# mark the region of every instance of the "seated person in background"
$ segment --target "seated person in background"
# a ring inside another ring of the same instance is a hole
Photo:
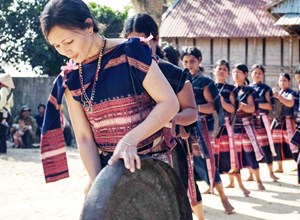
[[[35,141],[36,132],[37,128],[37,124],[35,118],[31,116],[30,115],[30,108],[26,105],[22,105],[21,108],[20,114],[16,117],[14,119],[14,123],[11,130],[12,137],[14,137],[15,132],[17,131],[16,127],[18,127],[15,125],[19,124],[19,120],[22,119],[24,120],[25,124],[26,125],[31,127],[30,132],[25,132],[27,138],[23,139],[25,147],[31,147],[32,145]],[[27,135],[28,134],[30,135]],[[27,137],[28,136],[30,137]]]
[[[16,148],[27,148],[32,146],[33,141],[32,137],[34,133],[31,125],[26,125],[24,119],[20,118],[18,120],[18,124],[13,124],[12,127],[16,130],[13,136],[14,142]]]
[[[39,104],[37,110],[38,108],[38,113],[35,117],[37,125],[36,137],[36,141],[38,142],[40,141],[40,137],[43,123],[45,111],[46,106],[43,104]]]
[[[60,116],[61,126],[63,130],[64,137],[66,146],[71,146],[72,141],[73,137],[72,138],[72,133],[69,121],[67,119],[63,113],[64,106],[62,103],[60,111]]]

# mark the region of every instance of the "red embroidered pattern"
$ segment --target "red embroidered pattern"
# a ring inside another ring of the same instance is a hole
[[[72,95],[73,96],[77,96],[81,95],[81,89],[80,88],[75,90],[70,90],[70,91]],[[90,85],[91,83],[90,82],[84,85],[84,89],[87,89]]]
[[[254,152],[254,150],[251,142],[247,134],[245,133],[241,133],[243,134],[234,134],[235,146],[236,146],[237,152],[241,152],[242,150],[242,149],[246,152]]]
[[[257,135],[256,137],[259,144],[259,146],[263,147],[264,146],[269,146],[269,141],[266,130],[265,128],[260,128],[262,129],[256,129],[256,133]]]
[[[136,59],[130,57],[126,57],[128,58],[129,65],[132,66],[133,66],[143,72],[147,73],[149,68],[149,66],[142,62]]]
[[[60,105],[58,103],[56,98],[50,94],[49,99],[48,97],[48,101],[54,105],[57,110],[58,110],[60,109]]]
[[[143,94],[136,97],[136,99],[133,97],[120,98],[113,100],[106,101],[93,106],[93,111],[89,112],[86,107],[85,109],[86,115],[91,125],[95,140],[101,150],[108,152],[112,152],[115,148],[120,139],[131,130],[143,121],[149,114],[153,108],[155,104],[154,102],[148,94]],[[138,146],[138,150],[145,146],[153,142],[153,140],[160,136],[161,131],[151,136],[142,142]]]
[[[104,69],[106,69],[110,68],[114,66],[118,66],[120,64],[128,62],[126,60],[126,55],[124,54],[125,55],[121,55],[120,57],[113,59],[112,59],[105,65]]]
[[[64,139],[63,132],[61,128],[59,128],[54,130],[49,131],[44,134],[42,139],[41,144],[43,147],[41,150],[42,158],[44,173],[46,179],[46,183],[52,182],[56,181],[60,179],[69,177],[66,154],[64,150],[62,152],[61,149],[64,149]]]

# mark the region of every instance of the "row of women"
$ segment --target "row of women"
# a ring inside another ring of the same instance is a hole
[[[292,103],[287,87],[283,87],[279,93],[274,93],[274,97],[287,106],[281,121],[276,124],[273,131],[277,138],[271,148],[269,126],[266,113],[271,109],[272,93],[268,86],[262,84],[263,70],[259,65],[252,70],[255,83],[252,87],[245,86],[248,70],[244,64],[234,66],[232,73],[236,86],[224,83],[230,72],[227,61],[219,61],[214,68],[215,82],[202,74],[198,69],[202,59],[201,52],[195,48],[190,48],[183,53],[182,59],[185,71],[157,56],[161,52],[158,47],[158,27],[153,19],[147,14],[137,14],[126,21],[123,34],[130,40],[114,39],[107,39],[98,34],[99,30],[85,3],[80,0],[52,0],[47,3],[40,17],[42,31],[48,43],[54,46],[59,53],[72,59],[63,68],[56,80],[47,105],[41,140],[41,154],[46,182],[52,182],[69,176],[63,141],[63,135],[59,120],[59,107],[65,94],[71,120],[80,154],[92,184],[103,167],[114,164],[118,159],[123,159],[125,167],[132,172],[141,168],[140,155],[146,155],[163,160],[174,167],[187,191],[194,214],[200,219],[204,220],[201,195],[196,182],[204,180],[210,187],[209,192],[213,192],[214,188],[218,191],[225,210],[228,214],[234,213],[234,209],[225,195],[219,173],[229,173],[232,179],[231,186],[235,186],[232,177],[236,177],[244,195],[248,196],[250,192],[243,186],[240,175],[240,170],[245,167],[249,168],[253,174],[260,190],[265,190],[259,175],[259,161],[265,160],[271,165],[275,155],[279,161],[292,156],[285,128],[290,126],[287,113]],[[281,76],[282,85],[288,85],[287,76]],[[214,123],[219,127],[216,139],[214,132]],[[272,179],[276,178],[270,165],[270,172]],[[256,122],[256,132],[253,126],[254,117]],[[217,123],[215,123],[213,114],[217,115]],[[276,140],[282,140],[281,144]]]
[[[299,153],[299,147],[290,142],[295,133],[295,110],[298,110],[298,94],[290,89],[290,76],[286,73],[280,75],[278,80],[279,90],[273,90],[267,85],[263,83],[265,76],[265,70],[263,66],[257,64],[253,65],[250,72],[245,64],[236,64],[232,71],[232,79],[236,85],[231,85],[226,82],[230,74],[230,68],[228,62],[220,59],[214,66],[213,73],[215,81],[205,76],[201,67],[202,55],[200,50],[195,47],[189,47],[181,55],[182,64],[185,70],[179,70],[174,67],[162,60],[167,51],[160,51],[156,43],[150,42],[151,49],[163,73],[172,86],[179,100],[181,110],[172,121],[177,125],[177,145],[173,151],[173,157],[178,158],[178,154],[187,156],[188,169],[193,163],[193,168],[188,171],[189,176],[187,186],[193,209],[198,216],[202,216],[201,196],[196,181],[205,181],[211,188],[206,192],[213,193],[214,187],[218,192],[227,215],[233,213],[234,209],[225,195],[221,181],[220,174],[229,173],[230,181],[229,187],[234,187],[234,178],[236,178],[243,195],[247,197],[251,193],[244,187],[239,170],[243,168],[249,168],[249,180],[254,180],[253,174],[257,183],[258,190],[266,190],[260,178],[259,162],[267,163],[270,177],[274,181],[278,180],[273,171],[273,161],[277,161],[278,167],[276,172],[283,173],[282,161],[289,159],[297,160]],[[157,30],[153,20],[149,15],[141,14],[130,19],[127,23],[135,19],[135,33],[130,28],[125,31],[125,37],[135,36],[146,37],[152,34],[154,38],[158,36]],[[192,105],[191,97],[195,98],[197,109],[197,121],[191,124],[188,118]],[[182,178],[184,170],[182,164],[177,169]],[[190,94],[188,88],[190,82],[192,86],[194,95]],[[248,85],[248,74],[251,74],[252,84]],[[176,161],[169,160],[176,170]],[[141,24],[147,20],[148,28]],[[186,80],[184,86],[178,86],[184,82],[183,75]],[[170,148],[173,148],[169,139]],[[272,124],[269,119],[273,119]]]

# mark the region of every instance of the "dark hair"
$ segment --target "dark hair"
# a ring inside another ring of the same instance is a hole
[[[144,33],[147,37],[151,35],[149,34],[152,34],[154,38],[153,40],[156,40],[157,42],[159,33],[158,27],[154,19],[149,15],[145,13],[140,13],[131,17],[125,22],[123,32],[124,37],[126,37],[127,38],[130,33],[135,32],[140,33]]]
[[[157,44],[156,47],[156,54],[159,58],[164,59],[165,58],[164,55],[163,51],[161,49]]]
[[[248,67],[244,64],[240,63],[235,65],[234,64],[234,68],[236,68],[244,73],[248,73],[249,72]]]
[[[163,50],[165,58],[171,63],[177,66],[178,66],[179,58],[179,53],[174,47],[170,45],[166,45],[162,50]]]
[[[76,28],[82,30],[88,27],[93,26],[93,30],[95,33],[100,31],[97,24],[91,14],[89,9],[85,3],[81,0],[50,0],[46,5],[43,10],[40,17],[40,21],[42,32],[46,40],[48,41],[48,37],[49,33],[54,26],[58,26],[63,27],[68,29],[72,29]],[[93,24],[88,23],[84,22],[89,18],[92,20]]]
[[[202,60],[202,54],[200,50],[198,48],[194,47],[190,47],[186,48],[183,52],[181,56],[181,60],[182,60],[184,56],[188,55],[192,55],[197,58],[197,59]]]
[[[251,71],[252,73],[256,68],[260,69],[265,75],[265,69],[262,65],[258,64],[254,64],[253,66],[252,64]]]
[[[292,80],[291,79],[289,74],[287,73],[282,73],[278,76],[280,77],[284,77],[289,80],[288,81]]]
[[[228,68],[228,73],[230,70],[229,63],[225,60],[221,60],[223,59],[219,60],[215,63],[214,68],[216,68],[218,66],[222,65],[226,66],[227,70]]]
[[[42,107],[45,109],[47,107],[43,104],[39,104],[37,109],[39,110],[41,106]]]
[[[21,121],[25,122],[25,120],[23,118],[19,117],[18,120],[18,122],[22,122]]]
[[[248,73],[249,72],[248,67],[244,64],[240,63],[235,65],[234,64],[234,68],[236,68],[244,73]],[[248,79],[247,78],[246,76],[245,81],[248,86],[250,83]]]
[[[300,74],[300,66],[297,68],[296,69],[295,74]]]

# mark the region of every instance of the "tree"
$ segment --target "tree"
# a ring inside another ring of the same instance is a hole
[[[137,13],[146,13],[150,15],[156,22],[159,27],[161,23],[161,21],[162,15],[167,8],[173,4],[176,0],[146,0],[148,1],[142,0],[131,0],[132,5],[133,3],[134,8]]]
[[[38,67],[42,67],[42,73],[53,75],[58,73],[60,64],[63,62],[63,58],[59,56],[53,48],[46,44],[39,27],[39,16],[43,8],[47,2],[47,0],[28,1],[15,1],[12,0],[8,1],[3,1],[0,5],[1,17],[1,21],[4,25],[0,25],[0,32],[3,34],[0,36],[1,50],[0,52],[2,56],[1,64],[6,63],[7,65],[11,65],[17,68],[19,63],[23,62],[29,64],[34,68]]]
[[[0,2],[0,66],[6,65],[10,65],[17,68],[19,63],[27,63],[39,74],[57,75],[60,71],[60,66],[64,65],[66,58],[60,56],[52,46],[48,45],[44,39],[40,28],[39,17],[48,0],[20,0],[16,1],[12,0],[6,0]],[[114,11],[106,6],[99,6],[95,3],[88,3],[92,13],[96,19],[102,22],[105,28],[103,32],[107,37],[118,36],[122,29],[123,25],[128,13],[128,9],[123,13]]]
[[[125,8],[124,12],[115,11],[110,8],[111,7],[97,5],[96,3],[89,3],[88,5],[91,11],[91,12],[97,21],[101,22],[103,26],[103,30],[101,32],[104,36],[109,37],[119,37],[124,25],[124,23],[128,16],[129,7]]]
[[[162,13],[163,13],[163,8],[164,0],[150,0],[146,1],[142,0],[131,0],[132,3],[135,9],[138,13],[146,13],[150,15],[156,22],[158,26],[160,26]]]

